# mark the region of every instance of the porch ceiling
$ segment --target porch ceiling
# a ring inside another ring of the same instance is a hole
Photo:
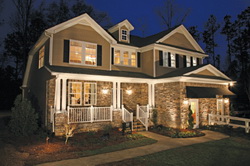
[[[216,98],[216,95],[223,95],[225,97],[233,97],[236,95],[233,93],[225,87],[223,88],[218,88],[202,87],[193,87],[187,86],[186,88],[186,92],[187,98]]]

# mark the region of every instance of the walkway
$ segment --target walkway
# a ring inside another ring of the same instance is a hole
[[[40,166],[90,166],[123,160],[140,156],[142,156],[154,153],[161,151],[179,147],[184,146],[212,141],[223,139],[229,137],[223,134],[211,131],[207,131],[203,131],[206,135],[202,137],[190,138],[173,138],[167,137],[150,132],[141,132],[141,134],[145,135],[145,136],[153,139],[158,140],[158,142],[154,144],[130,149],[107,153],[97,155],[75,159],[64,160],[55,162],[48,163],[37,165]]]

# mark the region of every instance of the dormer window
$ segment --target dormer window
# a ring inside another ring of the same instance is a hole
[[[124,41],[128,41],[128,31],[124,29],[122,29],[121,32],[121,40]]]

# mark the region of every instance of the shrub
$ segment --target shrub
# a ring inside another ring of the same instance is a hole
[[[153,109],[152,117],[152,121],[155,127],[156,125],[157,127],[158,121],[157,120],[158,114],[156,109]]]
[[[9,124],[10,130],[14,135],[19,136],[28,136],[35,133],[34,132],[38,129],[38,121],[37,123],[38,116],[33,107],[32,106],[30,101],[26,99],[22,99],[21,95],[18,95],[15,100],[14,105],[11,110],[12,112],[11,119]]]
[[[192,117],[192,113],[191,106],[189,106],[189,110],[188,119],[188,129],[193,129],[194,125],[194,118]]]

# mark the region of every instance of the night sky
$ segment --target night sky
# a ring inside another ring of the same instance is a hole
[[[162,6],[164,0],[128,0],[124,1],[118,0],[85,0],[87,4],[92,5],[96,10],[106,12],[110,16],[112,24],[115,24],[127,18],[136,29],[130,33],[141,36],[142,32],[138,28],[142,25],[146,25],[146,29],[145,34],[146,36],[154,34],[164,30],[164,28],[161,23],[160,20],[155,11],[158,8]],[[208,1],[200,0],[176,0],[176,2],[181,8],[186,9],[190,9],[190,13],[185,22],[184,23],[184,27],[194,26],[198,26],[199,31],[202,31],[204,24],[212,13],[216,16],[219,23],[222,23],[225,15],[230,15],[234,18],[250,5],[250,0],[206,0]],[[0,36],[2,40],[5,35],[10,29],[8,25],[9,16],[14,12],[13,5],[11,4],[11,0],[5,0],[4,6],[3,10],[1,14],[5,21],[5,25],[1,26],[1,34]],[[222,55],[225,54],[226,45],[221,37],[216,39],[220,47],[221,48],[217,48],[217,52]],[[202,44],[200,45],[204,48]]]

